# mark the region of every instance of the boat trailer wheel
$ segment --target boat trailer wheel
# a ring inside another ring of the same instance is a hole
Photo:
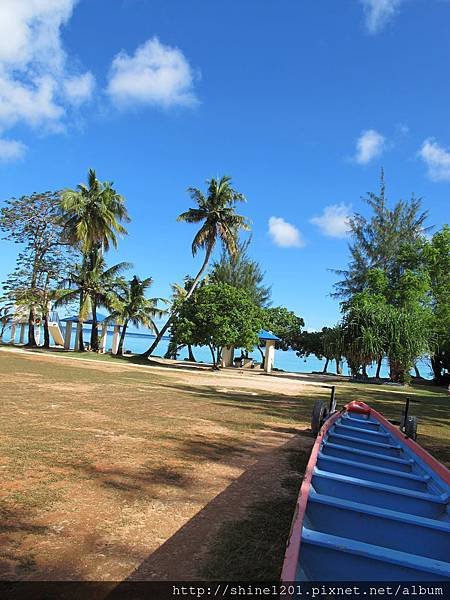
[[[311,420],[311,429],[314,436],[317,436],[320,430],[328,415],[328,408],[325,402],[320,399],[316,399],[313,408]]]
[[[418,420],[416,416],[407,416],[406,421],[404,425],[404,432],[407,437],[413,440],[416,440],[417,436],[417,428]]]

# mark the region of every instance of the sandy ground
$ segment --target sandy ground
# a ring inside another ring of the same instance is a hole
[[[125,364],[110,362],[95,361],[66,353],[56,356],[4,346],[0,348],[0,352],[14,352],[26,355],[42,361],[50,361],[61,360],[81,363],[87,367],[107,372],[123,372],[128,370],[137,371],[141,370],[161,373],[175,381],[187,383],[198,386],[222,385],[231,389],[246,389],[256,392],[264,391],[292,395],[297,394],[300,386],[313,386],[326,387],[349,379],[344,376],[327,375],[303,373],[288,373],[273,371],[269,376],[260,369],[244,369],[228,368],[213,372],[209,366],[185,361],[175,361],[159,358],[152,358],[150,366]]]
[[[2,472],[0,542],[0,579],[70,579],[119,581],[129,577],[140,579],[195,579],[208,553],[209,544],[224,521],[242,516],[255,498],[277,496],[280,492],[280,480],[290,472],[288,451],[308,451],[312,441],[307,431],[307,420],[299,420],[296,395],[310,389],[314,398],[323,382],[237,371],[210,372],[124,365],[0,348],[2,415],[0,466]]]

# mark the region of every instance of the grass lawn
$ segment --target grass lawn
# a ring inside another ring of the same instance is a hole
[[[233,385],[214,373],[195,374],[125,366],[118,361],[77,361],[59,357],[0,351],[1,401],[0,410],[0,579],[90,579],[95,580],[212,578],[270,579],[278,577],[300,480],[313,441],[308,431],[312,401],[326,390],[303,384],[277,391],[258,390],[276,378],[255,377],[254,391],[239,386],[239,377]],[[448,444],[450,425],[449,398],[445,390],[421,386],[408,392],[412,399],[411,413],[419,415],[419,442],[444,463],[450,463]],[[397,388],[342,383],[338,390],[339,403],[362,398],[389,417],[398,417],[406,394]]]

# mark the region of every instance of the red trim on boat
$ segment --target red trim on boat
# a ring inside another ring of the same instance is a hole
[[[448,485],[450,485],[450,471],[442,464],[431,455],[422,447],[417,443],[404,435],[400,430],[387,420],[384,416],[374,409],[371,409],[371,415],[381,422],[384,427],[390,431],[393,435],[399,439],[407,446],[424,462]]]
[[[354,412],[356,413],[369,415],[371,411],[371,408],[365,403],[361,401],[353,401],[348,404],[344,407],[346,408],[348,412]]]
[[[305,513],[307,505],[313,472],[323,438],[332,424],[341,416],[341,412],[336,412],[324,423],[316,439],[308,462],[299,494],[288,540],[281,576],[281,582],[291,582],[296,580],[296,573],[298,565],[300,551],[302,528]]]

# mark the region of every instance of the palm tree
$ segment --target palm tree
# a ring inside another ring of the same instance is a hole
[[[232,188],[230,176],[224,176],[219,180],[213,178],[207,182],[208,188],[206,197],[199,188],[187,188],[191,198],[198,205],[179,215],[176,220],[196,224],[202,224],[192,242],[192,253],[194,257],[200,249],[205,251],[205,256],[201,268],[194,279],[191,287],[186,296],[185,300],[189,299],[195,290],[205,271],[213,251],[218,241],[222,243],[223,247],[230,256],[234,256],[238,248],[238,235],[240,230],[249,230],[248,220],[235,212],[235,206],[237,202],[244,202],[246,197]],[[169,327],[176,313],[172,311],[171,315],[166,323],[160,331],[152,345],[142,356],[147,357],[151,355],[159,343],[162,337]]]
[[[68,189],[63,192],[61,200],[61,216],[64,227],[64,236],[70,244],[80,248],[85,263],[92,259],[92,253],[96,251],[100,254],[110,248],[110,244],[117,248],[117,235],[128,233],[121,223],[130,221],[124,202],[124,198],[115,191],[112,182],[100,182],[97,178],[95,170],[90,169],[88,173],[88,185],[79,184],[75,190]],[[91,346],[94,350],[98,349],[98,333],[96,315],[96,303],[94,298],[92,316]],[[79,294],[80,302],[80,316],[86,311],[83,305],[87,299],[84,292]],[[88,274],[89,264],[84,264],[82,268],[83,273]],[[79,334],[82,341],[82,326]],[[84,351],[82,343],[79,350]]]
[[[119,277],[121,272],[132,267],[131,263],[122,262],[106,269],[106,263],[102,255],[96,251],[92,251],[90,255],[90,268],[88,274],[88,285],[87,292],[90,299],[92,319],[90,345],[91,350],[97,352],[99,348],[98,333],[97,308],[101,306],[110,310],[114,304],[118,291],[124,284],[124,279]]]
[[[97,308],[102,306],[110,310],[114,304],[117,292],[124,282],[119,276],[122,271],[131,267],[130,263],[122,262],[107,268],[105,258],[96,250],[92,250],[79,266],[78,264],[74,271],[70,273],[68,282],[70,287],[55,303],[55,307],[69,304],[78,298],[80,303],[79,318],[79,335],[78,346],[80,351],[84,351],[83,329],[82,325],[91,312],[92,318],[92,325],[90,343],[91,350],[98,351],[98,333]]]
[[[131,322],[137,329],[141,324],[148,328],[157,335],[158,329],[154,321],[155,318],[160,318],[168,312],[162,309],[157,308],[157,303],[163,299],[159,298],[147,298],[145,294],[153,282],[151,277],[141,280],[135,275],[130,282],[124,282],[116,293],[115,305],[112,312],[109,316],[107,320],[122,323],[122,329],[117,351],[117,355],[122,356],[125,337],[128,325]]]
[[[83,260],[81,264],[77,264],[68,274],[68,278],[65,282],[68,287],[56,301],[54,305],[56,308],[60,306],[66,306],[78,299],[79,303],[78,317],[79,325],[77,334],[78,336],[76,347],[77,345],[80,352],[84,352],[83,322],[87,319],[90,308],[90,300],[87,292],[88,288],[88,283],[89,269],[87,261]]]
[[[111,244],[117,248],[117,235],[128,234],[122,223],[130,221],[124,202],[124,198],[116,192],[111,182],[102,183],[97,179],[96,172],[90,168],[88,175],[88,185],[79,184],[75,190],[67,189],[62,193],[61,202],[61,215],[64,226],[64,235],[69,243],[80,248],[84,255],[88,254],[94,247],[107,251]]]

